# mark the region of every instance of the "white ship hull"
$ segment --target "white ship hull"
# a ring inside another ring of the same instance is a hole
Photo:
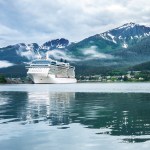
[[[39,84],[49,84],[64,83],[76,83],[77,82],[76,78],[63,78],[65,77],[61,78],[60,77],[58,78],[54,76],[56,75],[50,75],[50,74],[46,76],[47,75],[41,74],[28,74],[29,78],[34,82],[32,83]]]
[[[30,66],[27,67],[28,70],[27,73],[29,77],[33,82],[34,83],[41,84],[45,84],[62,83],[76,83],[77,81],[75,77],[75,67],[71,66],[70,65],[69,63],[59,62],[50,59],[50,60],[39,59],[41,60],[36,60],[31,63]]]

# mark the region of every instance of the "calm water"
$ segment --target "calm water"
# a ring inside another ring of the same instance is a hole
[[[0,88],[0,150],[68,150],[124,150],[145,150],[149,150],[150,146],[150,83],[143,83],[125,84],[121,83],[115,84],[85,84],[50,85],[1,85]]]

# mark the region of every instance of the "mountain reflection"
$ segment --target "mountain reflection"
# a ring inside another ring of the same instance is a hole
[[[135,94],[111,93],[62,93],[56,92],[52,93],[46,92],[0,92],[0,117],[1,123],[7,123],[13,121],[17,121],[22,124],[34,123],[38,123],[42,121],[52,126],[57,125],[65,125],[73,123],[79,123],[83,125],[87,128],[98,129],[96,134],[107,134],[117,136],[117,135],[128,136],[150,135],[150,94],[144,94],[138,93]],[[137,142],[149,140],[149,138],[143,139],[138,138],[133,140]],[[124,138],[124,141],[132,142],[132,139]]]
[[[106,134],[117,135],[149,135],[150,133],[150,117],[149,119],[150,113],[150,94],[91,94],[84,93],[80,94],[76,94],[76,98],[78,103],[80,103],[80,108],[78,107],[74,107],[78,110],[74,110],[81,113],[79,114],[80,118],[80,123],[87,125],[87,127],[92,128],[105,128],[109,129],[109,130],[105,132]],[[104,133],[103,130],[102,132],[99,132],[99,134]],[[76,121],[77,118],[72,119]]]

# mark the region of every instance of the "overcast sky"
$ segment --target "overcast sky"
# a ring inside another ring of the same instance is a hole
[[[0,47],[11,44],[15,44],[21,42],[29,43],[36,42],[39,44],[52,39],[64,37],[72,41],[79,41],[86,37],[97,34],[122,25],[128,22],[134,22],[139,24],[143,24],[149,26],[150,22],[150,0],[0,0]]]

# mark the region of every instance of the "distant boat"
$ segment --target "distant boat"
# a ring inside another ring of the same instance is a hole
[[[32,83],[42,83],[46,84],[51,83],[76,83],[77,81],[75,77],[75,67],[70,65],[69,63],[65,62],[61,62],[50,59],[36,59],[38,60],[34,60],[30,65],[26,67],[28,69],[27,74],[29,78],[34,82]]]

